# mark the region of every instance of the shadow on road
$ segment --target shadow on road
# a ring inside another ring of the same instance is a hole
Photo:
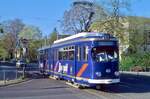
[[[66,86],[59,86],[57,87],[53,87],[41,88],[44,89],[64,89],[62,88],[66,89],[64,88],[70,88]]]
[[[108,85],[104,87],[106,88],[102,89],[102,91],[112,93],[149,93],[150,91],[150,76],[137,75],[127,74],[122,74],[120,80],[121,78],[121,82],[118,84],[112,85]]]
[[[48,77],[49,76],[38,73],[28,73],[27,72],[26,77],[31,79],[35,79],[48,78]]]

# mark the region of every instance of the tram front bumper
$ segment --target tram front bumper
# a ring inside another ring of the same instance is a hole
[[[119,83],[120,81],[120,79],[88,79],[88,83],[93,84],[110,84]]]

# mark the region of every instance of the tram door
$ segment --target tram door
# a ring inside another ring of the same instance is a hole
[[[75,66],[74,70],[76,71],[74,71],[75,81],[77,78],[77,74],[82,63],[81,58],[82,54],[81,56],[82,53],[81,52],[82,49],[81,46],[76,46],[75,55]]]
[[[53,75],[53,71],[54,63],[54,52],[53,54],[54,50],[52,49],[50,49],[49,58],[48,57],[49,63],[50,76],[51,75]]]
[[[79,50],[79,46],[75,46],[75,54],[74,67],[74,73],[75,81],[76,83],[76,78],[77,70],[78,62],[79,52],[78,48]]]

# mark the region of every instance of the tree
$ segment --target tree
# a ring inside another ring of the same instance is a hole
[[[1,24],[0,25],[0,33],[3,33],[4,32]]]
[[[40,48],[43,42],[42,40],[30,40],[30,42],[28,46],[28,56],[27,56],[30,61],[36,61],[37,60],[38,50],[37,52],[38,48]]]
[[[49,39],[49,43],[51,46],[56,39],[57,41],[58,33],[57,28],[54,28],[52,33],[50,34]]]
[[[29,39],[29,40],[33,39],[36,40],[41,39],[42,35],[42,33],[38,27],[32,26],[25,26],[22,30],[21,32],[20,30],[19,38]]]
[[[0,59],[6,60],[5,59],[7,58],[8,54],[6,50],[4,49],[4,45],[1,39],[0,42]]]
[[[2,39],[2,42],[4,46],[4,48],[7,52],[9,56],[7,57],[10,59],[12,59],[14,56],[15,49],[16,45],[14,35],[10,34],[12,33],[8,33],[4,35]]]
[[[70,10],[64,12],[64,14],[62,24],[64,32],[68,32],[77,33],[86,31],[90,31],[89,28],[90,26],[96,18],[96,16],[97,14],[102,15],[104,16],[105,14],[104,9],[103,9],[99,6],[94,3],[86,1],[82,1],[84,0],[80,1],[77,1],[73,2],[73,4]],[[103,14],[98,14],[101,13]]]
[[[116,36],[121,39],[122,38],[124,34],[121,33],[124,33],[126,31],[124,27],[123,29],[124,24],[122,24],[127,22],[127,17],[124,17],[126,16],[122,14],[124,10],[125,10],[129,9],[130,5],[129,1],[127,0],[101,0],[100,2],[101,6],[103,3],[103,10],[104,8],[107,13],[105,20],[99,20],[99,19],[94,22],[91,27],[93,29],[95,29],[99,31],[103,31],[103,30],[109,33],[111,33],[115,36]]]
[[[13,19],[15,20],[10,20],[2,22],[3,28],[4,33],[5,33],[3,38],[3,42],[5,46],[6,51],[8,52],[10,56],[8,57],[11,59],[14,57],[16,45],[18,41],[18,36],[20,32],[23,28],[24,27],[24,23],[19,19]]]
[[[26,25],[22,30],[19,35],[20,41],[20,49],[26,48],[27,50],[24,55],[24,58],[27,58],[31,61],[35,61],[37,58],[37,53],[38,55],[37,50],[40,46],[41,48],[42,42],[42,33],[38,27],[32,26],[28,26]],[[24,43],[24,40],[28,41],[26,42],[28,43]],[[20,50],[21,52],[23,51],[21,50]]]
[[[138,53],[142,51],[143,53],[143,51],[147,51],[147,46],[148,40],[147,42],[148,38],[148,34],[150,30],[150,19],[146,18],[138,17],[129,17],[130,24],[129,29],[130,34],[128,35],[130,35],[129,42],[130,40],[129,45],[130,43],[129,49],[129,53],[132,54]]]
[[[99,19],[94,22],[93,23],[90,28],[92,31],[101,32],[105,32],[113,35],[118,38],[119,42],[120,51],[119,52],[120,56],[123,52],[126,52],[129,46],[129,22],[127,17],[124,17],[126,16],[122,14],[124,10],[125,11],[129,11],[128,10],[130,6],[129,1],[127,0],[98,0],[102,6],[106,13],[107,14],[104,20]]]
[[[20,32],[21,32],[25,25],[22,21],[23,20],[17,19],[15,19],[13,20],[4,21],[2,24],[3,24],[4,32],[7,33],[12,33],[14,36],[16,40],[18,36]]]

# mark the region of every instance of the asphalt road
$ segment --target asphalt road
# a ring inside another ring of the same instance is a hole
[[[98,99],[98,97],[96,96],[91,95],[81,90],[74,88],[71,87],[67,85],[63,82],[54,80],[46,79],[34,79],[27,82],[16,85],[0,88],[0,99]]]
[[[150,76],[141,76],[125,74],[122,74],[121,77],[121,83],[117,85],[109,85],[105,86],[105,88],[101,90],[98,90],[91,88],[80,89],[74,88],[68,85],[66,85],[64,81],[60,81],[49,79],[43,79],[41,78],[33,79],[29,81],[15,85],[5,87],[1,87],[0,90],[0,99],[150,99]]]

